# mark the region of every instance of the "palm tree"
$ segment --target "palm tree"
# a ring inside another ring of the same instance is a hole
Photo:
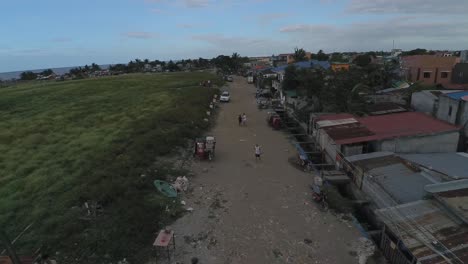
[[[232,66],[235,71],[237,71],[239,69],[240,65],[240,55],[236,52],[234,52],[231,57]]]
[[[299,49],[300,48],[295,48],[293,56],[293,58],[295,62],[306,61],[307,59],[305,50],[301,48]]]

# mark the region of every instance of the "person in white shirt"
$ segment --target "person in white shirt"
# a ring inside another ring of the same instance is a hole
[[[247,118],[245,113],[243,113],[242,116],[242,123],[245,127],[246,124]]]
[[[259,160],[261,160],[261,148],[257,143],[255,146],[255,153],[256,161]]]

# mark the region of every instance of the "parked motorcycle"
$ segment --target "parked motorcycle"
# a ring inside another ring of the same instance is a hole
[[[324,211],[328,210],[329,206],[328,207],[327,197],[326,193],[317,186],[311,185],[312,193],[312,199],[319,205],[321,210]]]

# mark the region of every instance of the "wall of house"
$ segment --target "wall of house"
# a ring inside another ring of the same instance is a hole
[[[345,70],[349,70],[350,65],[348,64],[331,64],[331,69],[334,71]]]
[[[453,99],[447,96],[440,96],[439,99],[437,112],[436,116],[438,119],[446,121],[452,124],[456,124],[459,105],[459,101],[455,99]]]
[[[337,147],[340,147],[335,144],[335,142],[328,136],[329,135],[322,130],[324,129],[318,129],[316,135],[316,139],[319,144],[321,151],[325,153],[325,161],[328,163],[335,163],[337,151]]]
[[[417,92],[412,94],[411,99],[411,107],[415,110],[419,112],[422,112],[431,114],[435,114],[435,104],[437,97],[436,97],[429,92],[423,91],[421,92]]]
[[[458,143],[460,135],[458,131],[453,132],[442,133],[423,136],[409,137],[404,137],[388,140],[384,140],[376,142],[376,151],[386,151],[398,153],[437,153],[456,152],[458,147]]]
[[[446,67],[411,67],[409,70],[408,80],[412,82],[421,82],[427,85],[434,85],[438,84],[445,85],[450,85],[452,78],[452,68]],[[429,76],[425,78],[424,74],[425,72],[429,74]]]

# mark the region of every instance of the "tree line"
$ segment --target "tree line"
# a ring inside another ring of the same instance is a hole
[[[132,60],[126,64],[115,64],[109,66],[108,71],[115,74],[124,73],[134,73],[150,71],[174,72],[189,69],[204,69],[216,67],[221,72],[226,74],[233,73],[239,73],[243,68],[242,64],[249,61],[249,57],[242,57],[237,53],[233,53],[231,56],[221,55],[211,59],[200,58],[196,59],[185,59],[177,61],[166,61],[143,59],[145,60],[139,59]],[[100,66],[93,62],[90,66],[86,65],[82,67],[76,67],[69,70],[68,75],[73,76],[78,79],[87,77],[90,74],[98,72],[102,70]],[[50,68],[39,73],[28,71],[21,73],[20,78],[22,80],[35,80],[40,76],[49,76],[55,74]]]

